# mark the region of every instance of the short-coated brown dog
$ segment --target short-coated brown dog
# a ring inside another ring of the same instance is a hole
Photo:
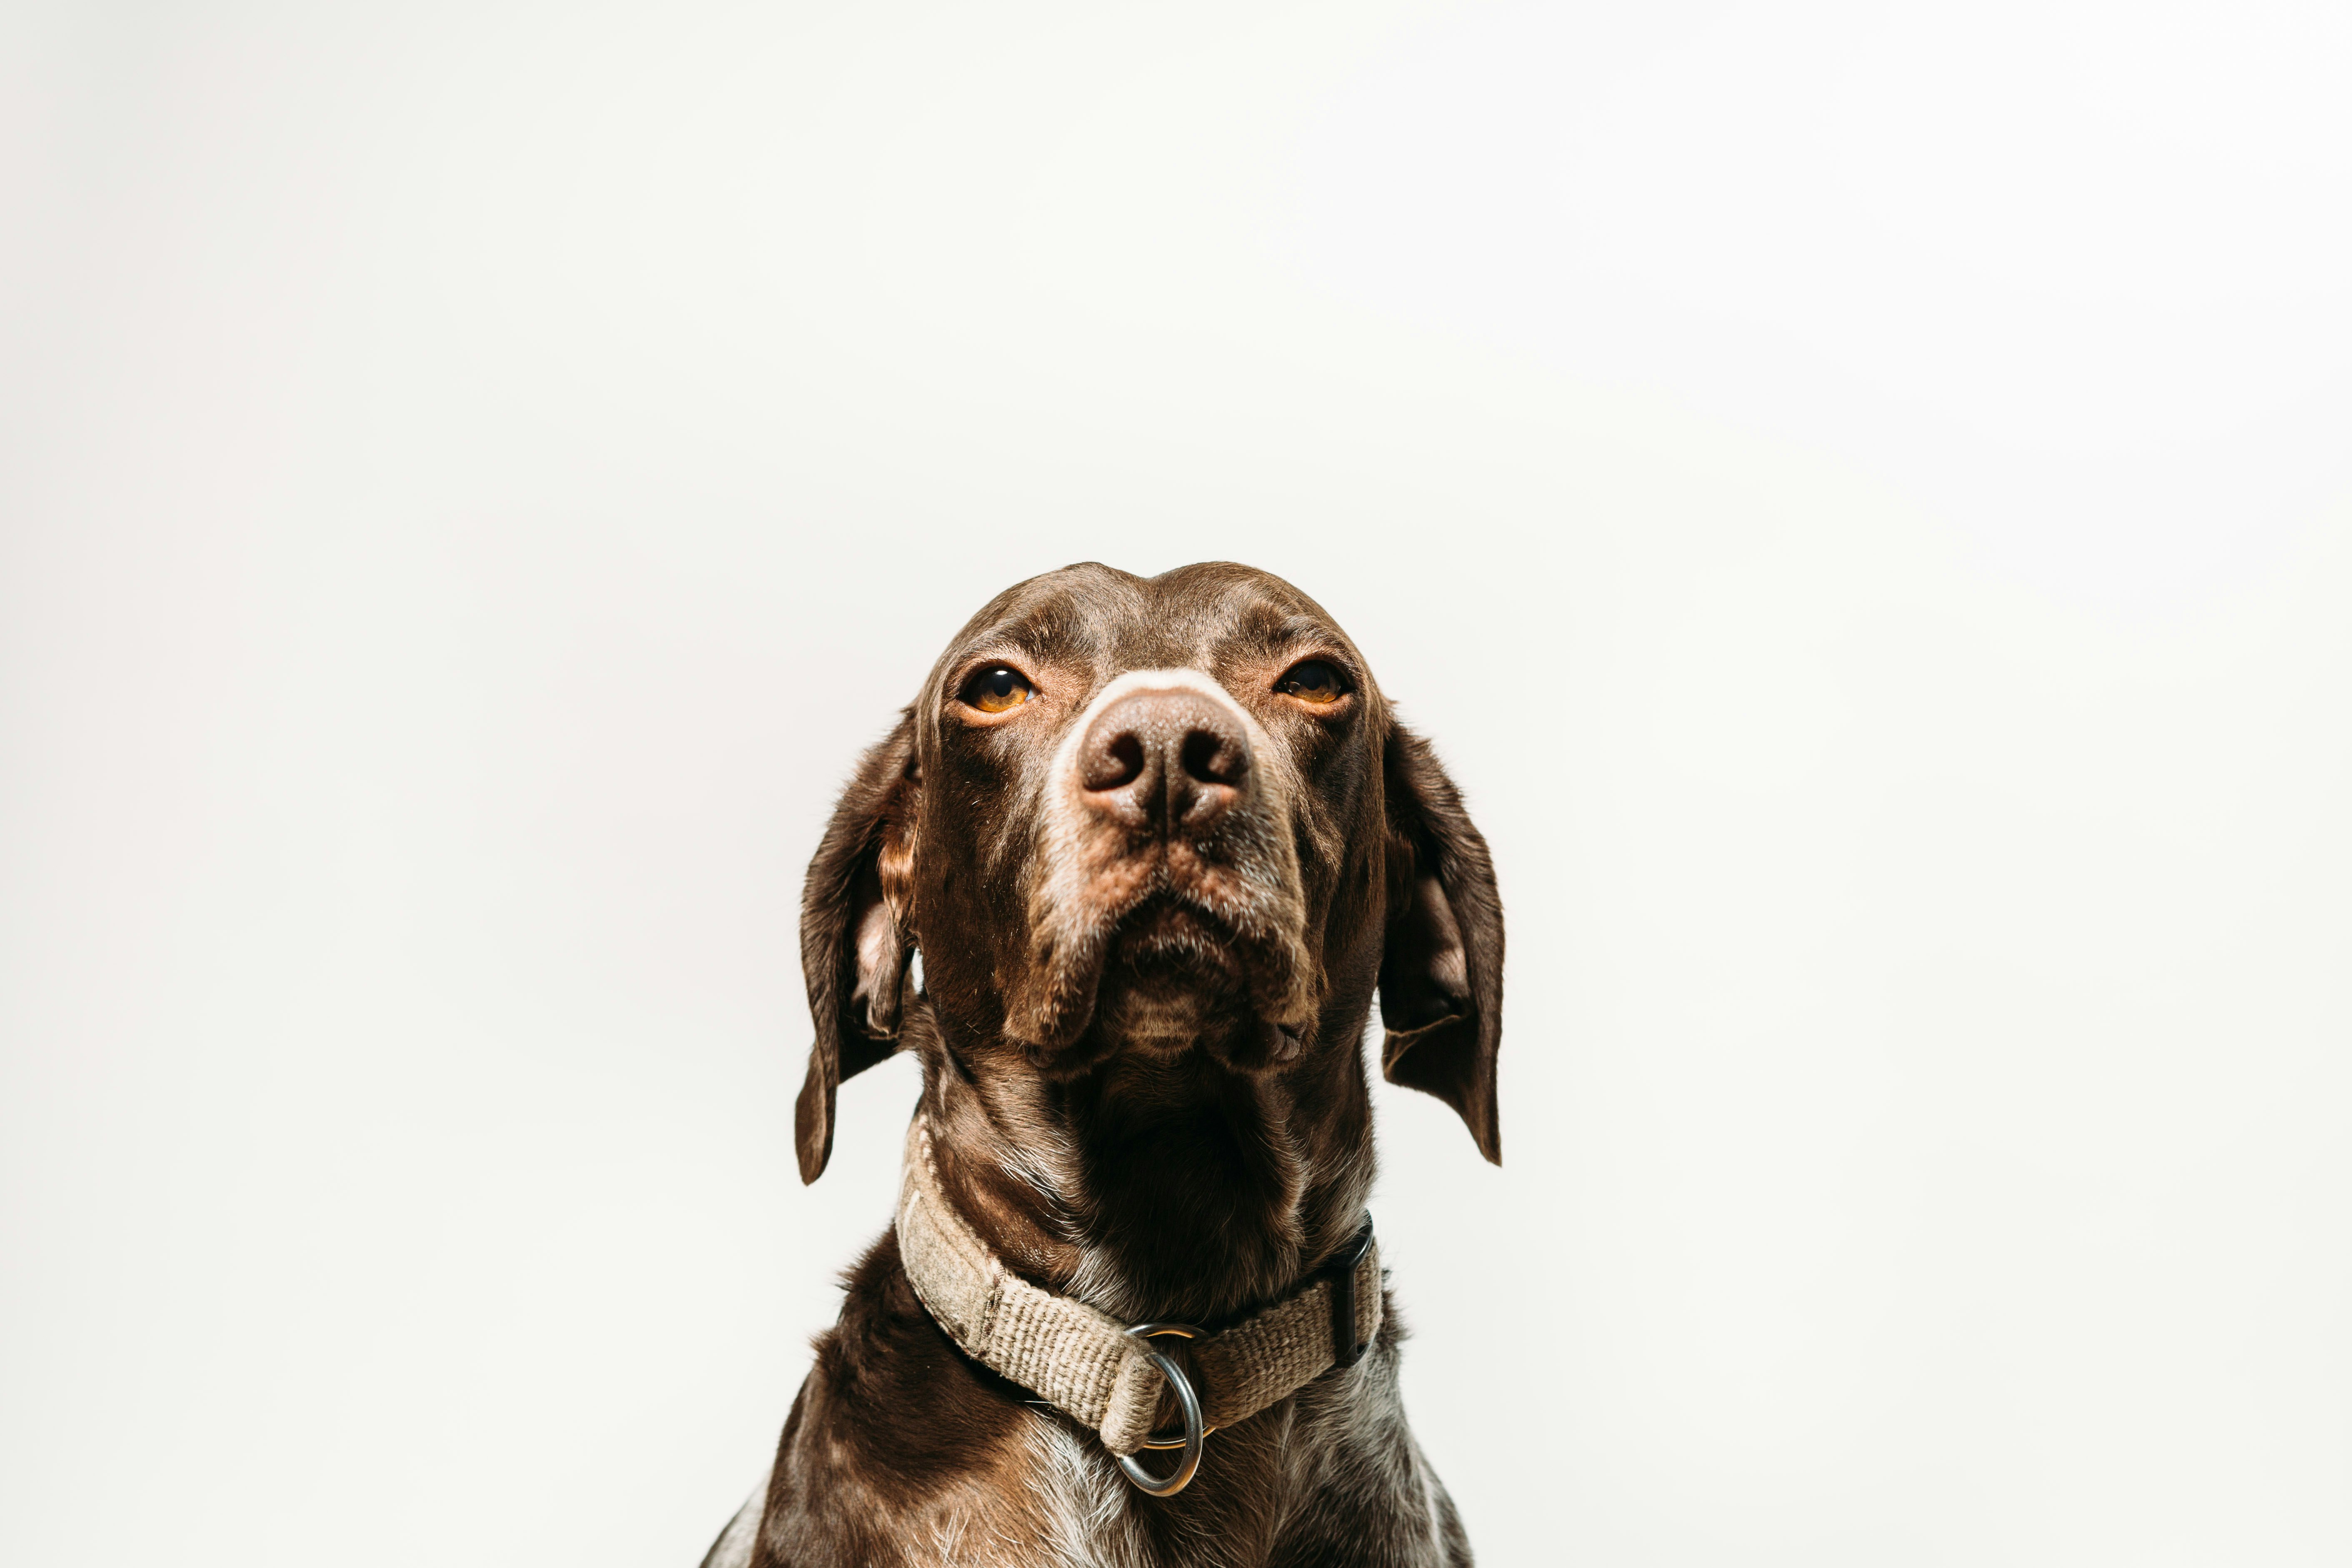
[[[1370,1091],[1359,1041],[1377,995],[1386,1077],[1452,1104],[1488,1160],[1499,1160],[1496,1083],[1505,936],[1489,852],[1428,746],[1396,721],[1355,644],[1311,599],[1271,574],[1231,563],[1200,563],[1146,579],[1089,563],[1028,580],[994,598],[948,644],[918,696],[846,785],[808,873],[800,940],[816,1036],[795,1118],[800,1172],[813,1182],[829,1161],[838,1084],[902,1048],[918,1055],[938,1192],[1014,1276],[1118,1320],[1232,1323],[1293,1292],[1357,1237],[1374,1173]],[[1408,1431],[1397,1388],[1400,1328],[1386,1313],[1367,1348],[1206,1441],[1193,1482],[1171,1497],[1131,1487],[1097,1433],[964,1352],[919,1297],[895,1230],[859,1261],[785,1426],[771,1475],[705,1560],[722,1568],[876,1568],[876,1564],[1428,1565],[1471,1561],[1456,1510]]]

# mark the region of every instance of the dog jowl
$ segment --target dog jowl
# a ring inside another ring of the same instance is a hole
[[[803,1179],[825,1169],[841,1082],[901,1049],[921,1059],[920,1192],[987,1268],[1086,1321],[1178,1321],[1211,1332],[1339,1291],[1328,1265],[1361,1233],[1374,1165],[1361,1032],[1377,1000],[1385,1076],[1453,1105],[1485,1156],[1499,1162],[1496,1078],[1503,927],[1487,848],[1430,750],[1393,718],[1360,649],[1306,595],[1264,572],[1212,563],[1143,579],[1091,563],[1034,578],[996,596],[950,642],[913,701],[846,785],[808,874],[801,947],[816,1036],[794,1122]],[[840,1322],[824,1336],[765,1487],[712,1551],[716,1563],[1467,1562],[1454,1511],[1412,1442],[1394,1391],[1399,1328],[1388,1312],[1359,1361],[1339,1328],[1296,1387],[1194,1446],[1198,1479],[1170,1497],[1129,1487],[1082,1395],[1029,1388],[964,1348],[980,1343],[894,1230],[852,1271]],[[1176,1361],[1213,1384],[1218,1364],[1204,1341]]]

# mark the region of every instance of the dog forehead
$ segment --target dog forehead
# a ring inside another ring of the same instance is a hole
[[[1196,563],[1147,579],[1096,563],[1083,563],[1034,577],[1006,590],[971,618],[941,661],[951,664],[963,651],[991,645],[1014,645],[1050,659],[1091,666],[1108,678],[1139,669],[1189,668],[1208,670],[1234,653],[1274,652],[1313,637],[1345,639],[1334,622],[1306,595],[1273,574],[1234,563]]]

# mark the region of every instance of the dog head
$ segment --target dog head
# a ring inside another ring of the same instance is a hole
[[[1118,1059],[1203,1058],[1223,1072],[1255,1076],[1297,1072],[1354,1047],[1376,990],[1385,1027],[1385,1076],[1452,1103],[1489,1160],[1500,1160],[1495,1084],[1504,952],[1500,910],[1487,849],[1428,747],[1394,721],[1360,651],[1328,615],[1286,582],[1244,566],[1206,563],[1144,579],[1090,563],[1031,579],[992,600],[952,640],[892,732],[866,754],[843,795],[808,873],[802,924],[803,956],[816,1037],[795,1121],[801,1171],[812,1182],[829,1160],[836,1087],[915,1035],[986,1042],[1045,1078],[1076,1080]]]

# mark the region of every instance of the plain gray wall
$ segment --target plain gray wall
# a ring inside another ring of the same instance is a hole
[[[797,883],[835,785],[970,610],[1016,577],[1084,557],[1141,571],[1232,556],[1287,574],[1337,614],[1454,769],[1497,853],[1512,934],[1500,1172],[1433,1100],[1381,1090],[1380,1226],[1405,1313],[1415,1426],[1493,1564],[2339,1563],[2352,1556],[2352,788],[2348,14],[2239,5],[1498,8],[1402,5],[41,6],[0,9],[0,1550],[11,1563],[690,1563],[762,1468],[846,1262],[887,1220],[908,1063],[849,1084],[834,1170],[803,1191],[788,1136],[808,1033],[794,952]]]

